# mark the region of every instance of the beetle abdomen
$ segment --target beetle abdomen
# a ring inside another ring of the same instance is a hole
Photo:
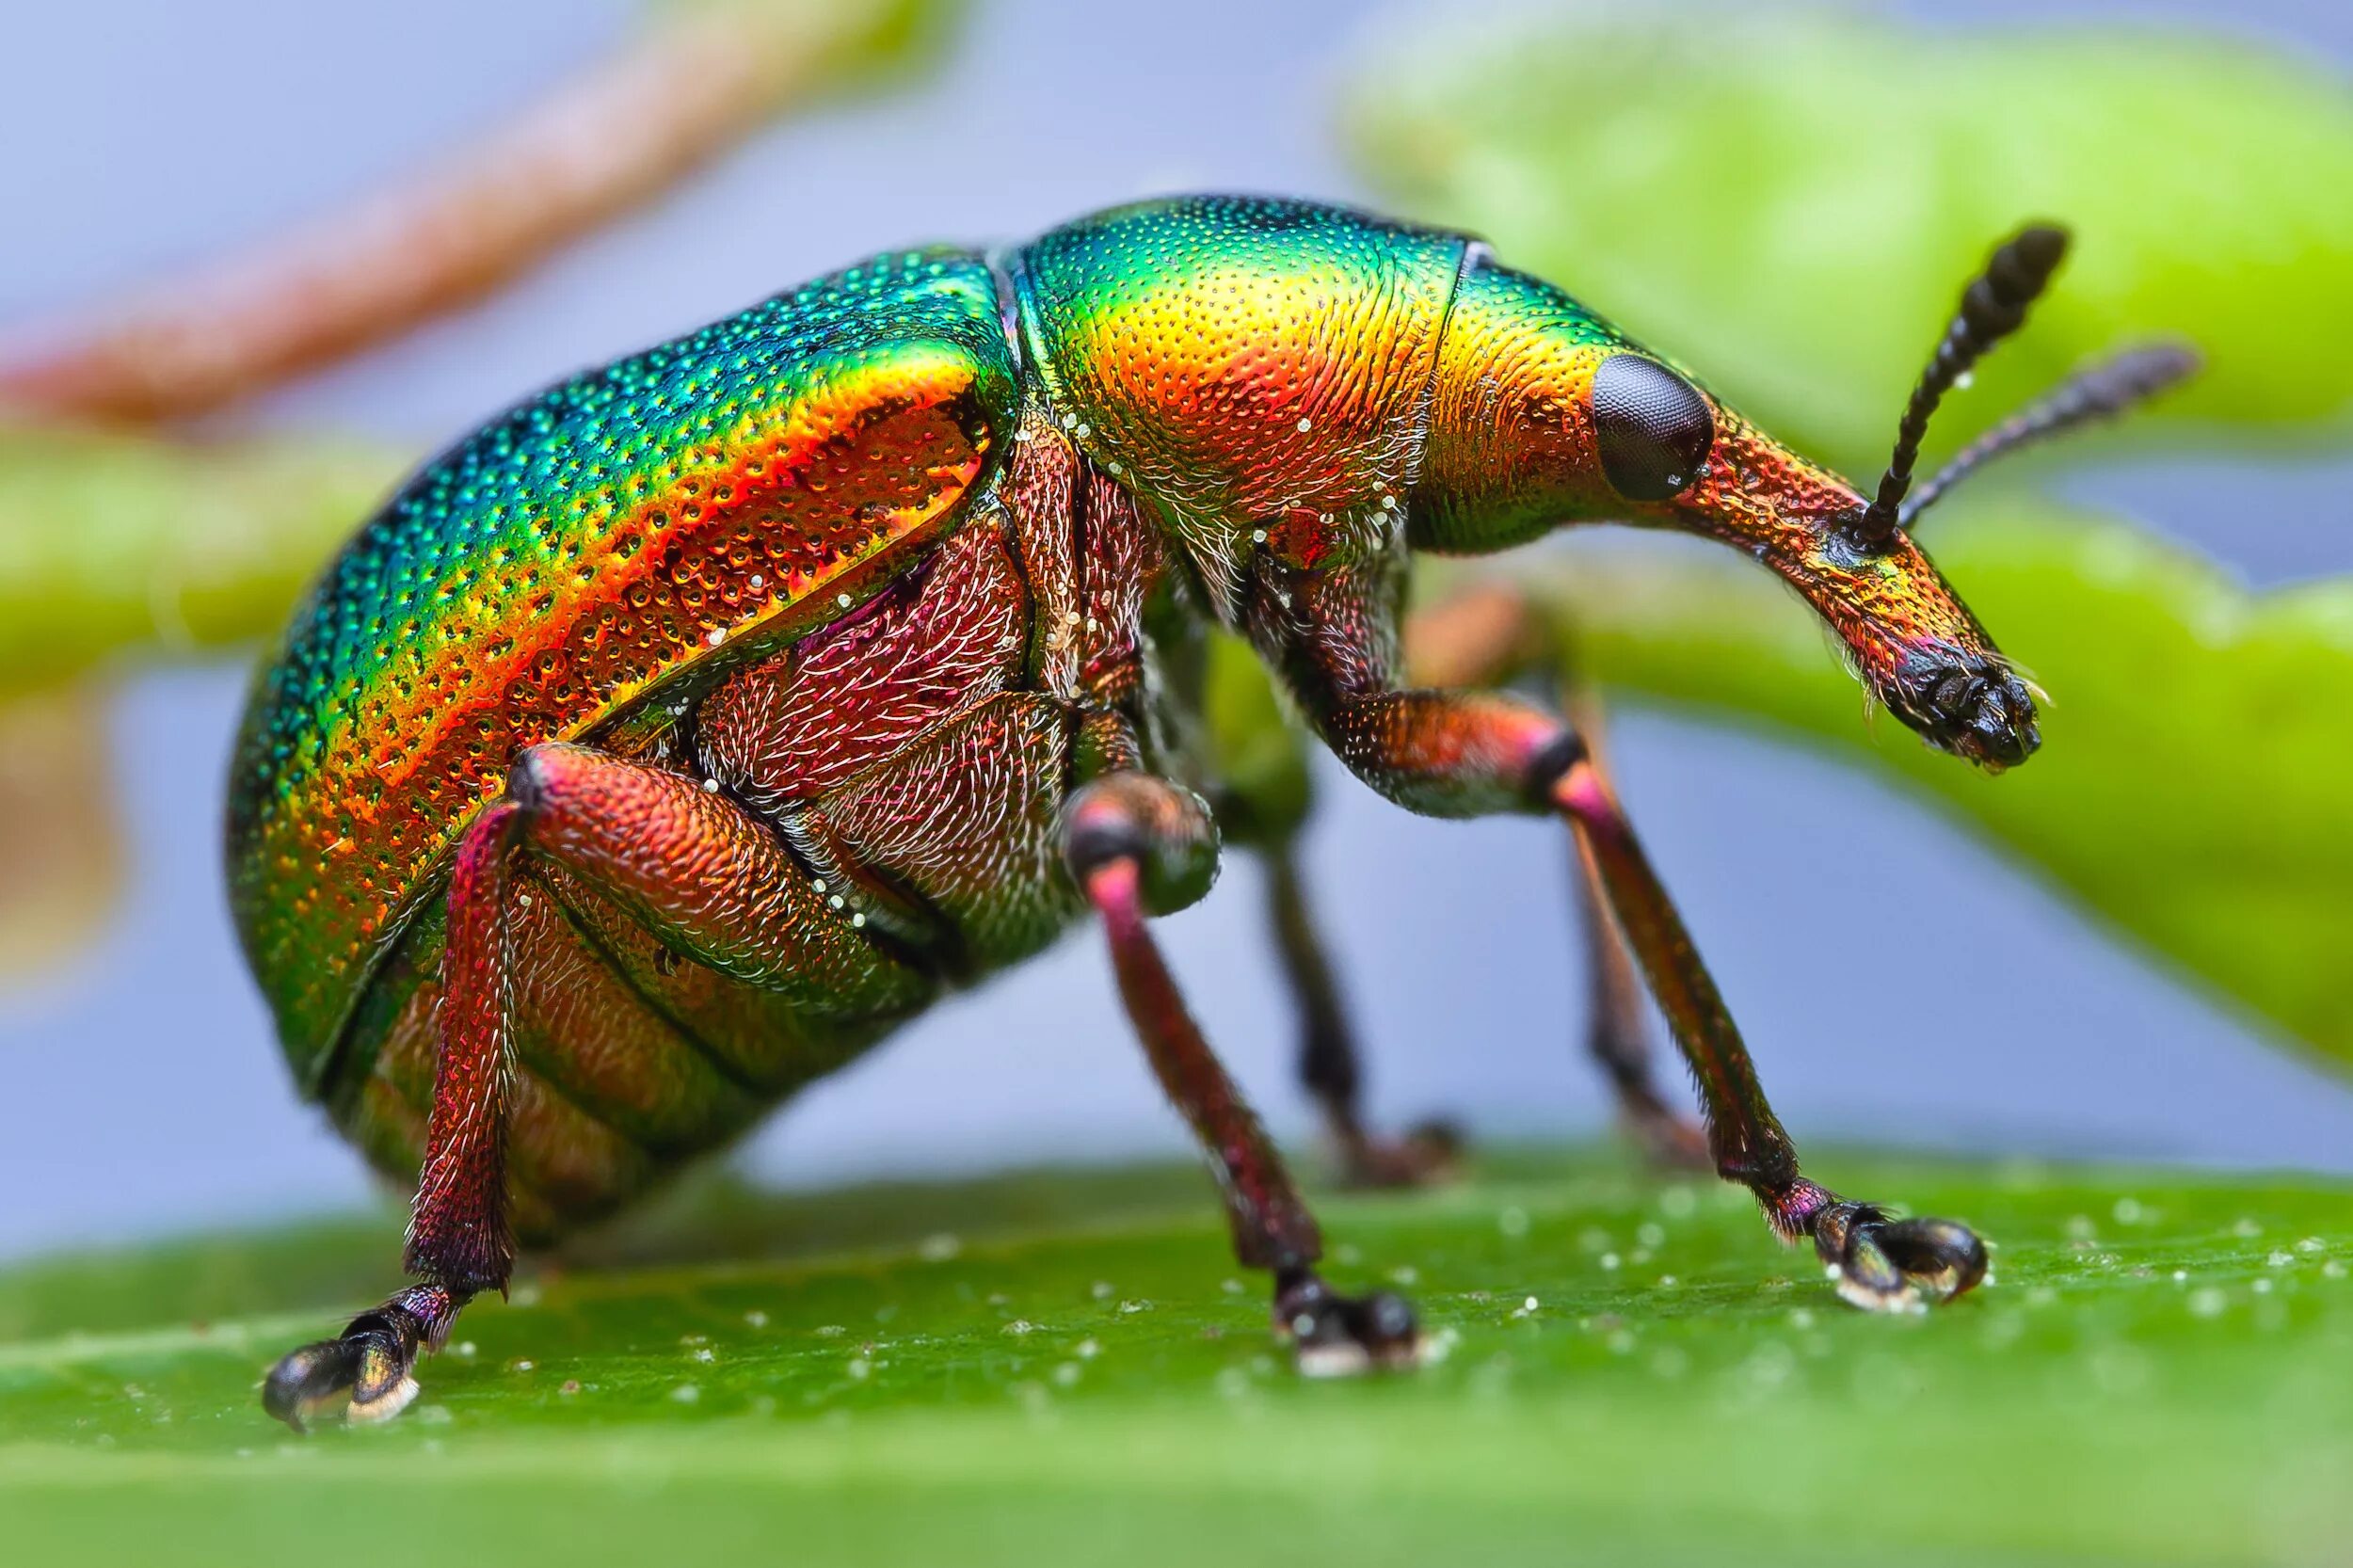
[[[421,472],[354,539],[312,591],[248,703],[233,772],[228,859],[239,930],[301,1084],[315,1091],[371,964],[433,886],[452,846],[524,746],[580,736],[741,638],[748,648],[790,637],[895,570],[906,545],[940,532],[1000,446],[1016,403],[1015,373],[988,268],[969,254],[936,251],[892,255],[838,274],[663,346],[556,387],[473,436]]]

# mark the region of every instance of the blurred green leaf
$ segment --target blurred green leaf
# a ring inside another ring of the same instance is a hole
[[[2353,581],[2336,580],[2253,597],[2198,557],[2128,526],[2021,495],[1958,503],[1927,542],[2005,648],[2048,690],[2043,749],[2025,766],[1993,778],[1925,747],[1893,719],[1865,724],[1861,695],[1808,609],[1746,563],[1692,540],[1663,560],[1657,551],[1596,539],[1524,568],[1513,580],[1543,609],[1573,664],[1608,685],[1785,725],[1929,791],[2123,931],[2345,1066],[2353,1065]]]
[[[2208,374],[2128,429],[2145,440],[2201,425],[2208,435],[2343,434],[2353,412],[2353,95],[2337,76],[2241,41],[2115,27],[1947,31],[1837,13],[1701,4],[1591,5],[1455,37],[1418,35],[1359,72],[1348,99],[1347,132],[1359,164],[1390,204],[1485,233],[1506,261],[1550,278],[1662,352],[1681,359],[1778,437],[1865,477],[1883,462],[1902,400],[1965,281],[1998,239],[2030,217],[2063,219],[2078,241],[2067,269],[2027,332],[2000,351],[1940,423],[1948,446],[2102,349],[2149,334],[2188,337],[2207,352]]]
[[[1234,1266],[1198,1172],[1057,1173],[764,1202],[766,1260],[565,1270],[472,1308],[396,1423],[291,1441],[255,1407],[257,1371],[291,1342],[330,1330],[389,1281],[398,1218],[173,1246],[159,1253],[20,1267],[0,1279],[0,1401],[9,1413],[0,1487],[15,1554],[31,1561],[410,1562],[425,1538],[503,1563],[766,1559],[777,1549],[814,1562],[1295,1564],[1312,1562],[1822,1562],[1861,1533],[1925,1564],[2321,1562],[2353,1526],[2345,1410],[2353,1396],[2353,1241],[2343,1188],[2118,1172],[1999,1171],[1829,1157],[1819,1173],[1846,1188],[1971,1218],[2001,1242],[1994,1284],[1925,1318],[1869,1318],[1840,1306],[1807,1256],[1777,1250],[1737,1189],[1651,1181],[1609,1158],[1490,1159],[1478,1180],[1414,1196],[1332,1200],[1324,1214],[1351,1283],[1403,1267],[1445,1357],[1411,1377],[1319,1383],[1290,1374],[1270,1337],[1259,1281],[1221,1290]]]
[[[187,442],[132,435],[0,426],[0,697],[62,684],[120,657],[176,656],[264,639],[279,631],[291,602],[330,552],[383,496],[400,472],[404,459],[367,446],[321,439]]]

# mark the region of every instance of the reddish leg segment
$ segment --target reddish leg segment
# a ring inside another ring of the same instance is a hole
[[[1622,1123],[1655,1160],[1666,1165],[1704,1168],[1710,1162],[1705,1133],[1696,1123],[1672,1107],[1657,1085],[1641,987],[1633,959],[1612,915],[1597,865],[1579,839],[1573,846],[1575,891],[1581,953],[1588,992],[1586,1049],[1611,1083]],[[1599,703],[1575,684],[1563,684],[1562,700],[1572,728],[1585,739],[1593,766],[1606,780],[1608,770],[1601,744]]]
[[[1709,1157],[1705,1130],[1669,1105],[1656,1080],[1640,983],[1630,956],[1617,931],[1595,865],[1580,840],[1574,846],[1576,899],[1588,991],[1587,1050],[1611,1083],[1623,1123],[1653,1159],[1664,1164],[1706,1166]]]
[[[1066,856],[1103,923],[1123,1000],[1163,1089],[1196,1131],[1218,1178],[1239,1262],[1273,1272],[1275,1328],[1296,1341],[1302,1369],[1316,1373],[1346,1372],[1417,1360],[1420,1340],[1413,1312],[1402,1300],[1385,1291],[1355,1299],[1335,1293],[1313,1268],[1321,1252],[1321,1236],[1273,1144],[1199,1032],[1149,932],[1146,911],[1168,904],[1153,895],[1174,869],[1215,849],[1214,831],[1197,802],[1175,787],[1143,774],[1110,775],[1075,794],[1065,816]]]
[[[881,1016],[920,1000],[931,981],[872,943],[859,910],[792,860],[769,829],[694,779],[570,744],[526,751],[510,775],[505,796],[484,810],[460,843],[450,882],[433,1098],[404,1265],[421,1281],[354,1320],[339,1338],[303,1347],[280,1361],[264,1384],[265,1407],[295,1426],[346,1400],[351,1416],[367,1420],[394,1415],[416,1392],[411,1371],[420,1352],[440,1347],[457,1313],[475,1293],[505,1289],[514,1252],[507,1222],[504,1148],[513,1008],[508,916],[518,856],[535,856],[606,895],[682,953],[758,986],[858,1016]]]
[[[1870,1308],[1916,1306],[1922,1290],[1942,1298],[1961,1293],[1981,1279],[1987,1263],[1982,1243],[1963,1226],[1939,1220],[1893,1221],[1874,1206],[1846,1202],[1801,1175],[1794,1148],[1763,1094],[1748,1052],[1705,967],[1602,775],[1574,729],[1529,704],[1497,693],[1382,692],[1334,705],[1321,722],[1337,751],[1373,787],[1413,808],[1436,815],[1469,815],[1536,804],[1559,811],[1569,823],[1697,1082],[1705,1109],[1709,1150],[1719,1173],[1752,1189],[1774,1230],[1789,1240],[1811,1236],[1847,1300]]]
[[[450,882],[433,1107],[403,1264],[422,1281],[351,1321],[339,1338],[304,1346],[279,1361],[264,1385],[264,1407],[297,1429],[341,1400],[354,1420],[381,1420],[400,1413],[418,1392],[411,1369],[422,1349],[438,1349],[463,1305],[482,1289],[504,1289],[514,1252],[504,1193],[504,1087],[511,1046],[505,909],[509,858],[523,815],[512,799],[488,807],[459,842]]]
[[[511,1068],[511,957],[506,930],[510,853],[522,823],[523,808],[509,798],[488,807],[459,843],[449,891],[433,1109],[404,1258],[406,1271],[446,1287],[459,1303],[483,1289],[504,1289],[515,1256],[504,1191],[505,1082]]]

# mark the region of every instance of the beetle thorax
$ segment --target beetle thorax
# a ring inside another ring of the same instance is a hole
[[[1437,349],[1465,249],[1463,239],[1296,203],[1206,199],[1114,212],[1049,234],[1014,258],[1024,354],[1064,429],[1091,459],[1135,488],[1180,542],[1222,614],[1231,614],[1234,589],[1254,555],[1273,550],[1297,565],[1321,565],[1396,546],[1420,460]]]

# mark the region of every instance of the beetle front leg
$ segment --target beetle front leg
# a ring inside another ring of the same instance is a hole
[[[415,1397],[414,1362],[442,1343],[458,1312],[477,1293],[505,1289],[513,1260],[504,1163],[514,963],[507,914],[517,858],[526,856],[588,885],[680,952],[747,983],[855,1016],[909,1007],[931,983],[867,939],[863,919],[784,853],[774,833],[696,780],[573,744],[548,744],[527,750],[511,770],[504,797],[487,808],[459,843],[449,886],[433,1100],[403,1266],[420,1281],[351,1322],[338,1338],[305,1346],[279,1361],[264,1384],[264,1408],[296,1428],[342,1402],[352,1419],[388,1419]]]
[[[1318,1376],[1415,1364],[1422,1344],[1414,1312],[1402,1299],[1385,1291],[1352,1298],[1334,1291],[1314,1269],[1322,1252],[1321,1232],[1263,1128],[1199,1032],[1148,929],[1147,914],[1183,900],[1171,890],[1201,879],[1189,869],[1215,853],[1215,830],[1196,797],[1150,776],[1125,771],[1102,777],[1074,794],[1064,816],[1065,856],[1103,923],[1124,1002],[1165,1092],[1193,1127],[1215,1168],[1240,1263],[1273,1272],[1274,1328],[1294,1342],[1302,1370]]]
[[[1700,1088],[1711,1156],[1720,1174],[1751,1188],[1775,1232],[1789,1240],[1811,1238],[1845,1300],[1868,1309],[1897,1310],[1961,1294],[1982,1279],[1987,1265],[1983,1243],[1961,1224],[1936,1219],[1894,1220],[1875,1205],[1848,1202],[1801,1176],[1793,1146],[1763,1094],[1749,1054],[1704,963],[1583,740],[1561,720],[1498,693],[1384,692],[1336,704],[1323,715],[1323,729],[1344,760],[1375,788],[1412,808],[1441,816],[1535,808],[1555,810],[1571,824]]]
[[[1667,1103],[1655,1079],[1649,1040],[1641,1006],[1642,994],[1632,960],[1617,933],[1596,867],[1579,840],[1573,848],[1576,898],[1588,988],[1587,1051],[1611,1083],[1622,1122],[1654,1160],[1668,1165],[1705,1164],[1707,1154],[1705,1133]]]
[[[1666,1166],[1706,1166],[1709,1153],[1704,1130],[1666,1102],[1654,1075],[1650,1038],[1641,1005],[1642,994],[1631,956],[1616,927],[1597,865],[1579,839],[1573,848],[1576,897],[1588,988],[1587,1049],[1612,1085],[1622,1122],[1654,1160]]]

